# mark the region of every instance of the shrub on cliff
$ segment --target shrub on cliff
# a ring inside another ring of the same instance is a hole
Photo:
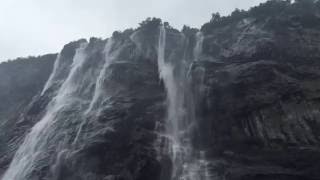
[[[237,23],[242,20],[246,18],[250,18],[255,19],[255,22],[267,23],[268,27],[274,28],[276,29],[280,27],[284,28],[289,27],[293,25],[300,25],[305,28],[311,27],[314,28],[320,24],[320,16],[319,18],[320,10],[320,1],[316,0],[296,0],[292,3],[291,0],[269,0],[268,2],[262,3],[258,6],[254,7],[247,11],[236,9],[233,13],[228,16],[222,16],[218,13],[214,13],[210,21],[202,26],[201,30],[206,34],[211,33],[217,28],[219,28]]]

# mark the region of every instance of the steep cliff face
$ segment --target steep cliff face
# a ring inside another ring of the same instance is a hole
[[[320,26],[319,25],[319,9],[320,3],[309,0],[302,0],[292,4],[288,1],[269,1],[257,7],[252,8],[250,11],[235,11],[232,16],[224,17],[219,17],[213,16],[211,22],[204,24],[201,29],[206,36],[204,49],[204,53],[209,55],[209,58],[231,60],[239,61],[242,60],[246,61],[260,59],[271,59],[302,60],[319,58],[319,41],[318,39]]]
[[[0,85],[7,89],[1,96],[14,104],[13,109],[0,107],[2,126],[0,156],[0,177],[4,180],[26,180],[43,179],[66,180],[153,180],[198,180],[221,179],[233,180],[252,179],[258,180],[275,179],[320,179],[320,175],[318,171],[320,167],[319,130],[320,65],[318,61],[320,43],[318,22],[320,21],[319,3],[302,1],[292,4],[287,1],[271,1],[245,12],[236,12],[230,17],[215,17],[199,30],[184,27],[182,33],[157,19],[144,21],[138,29],[115,32],[111,38],[104,40],[94,38],[73,42],[65,46],[58,56],[53,55],[34,72],[28,68],[32,63],[28,60],[21,70],[31,74],[17,83],[20,87],[8,85],[14,81],[0,78]],[[0,67],[0,74],[9,68],[3,63]],[[21,94],[24,89],[33,89],[27,94]],[[281,12],[281,16],[276,16],[272,11]],[[52,68],[52,57],[56,59]],[[8,97],[9,92],[16,95]],[[15,110],[17,115],[11,116]]]
[[[25,109],[28,109],[28,105],[41,90],[50,75],[56,55],[54,54],[37,57],[23,58],[0,64],[0,97],[1,101],[0,106],[0,126],[1,130],[0,135],[0,172],[2,172],[10,161],[19,143],[16,143],[23,139],[23,134],[31,127],[26,128],[23,124],[18,125],[19,122]],[[24,129],[21,131],[18,129]]]
[[[146,56],[131,39],[132,32],[128,34],[116,35],[110,39],[106,40],[92,39],[88,42],[82,40],[66,45],[57,58],[52,73],[43,89],[25,112],[19,123],[32,128],[23,143],[19,142],[20,146],[6,173],[2,178],[7,179],[105,179],[119,178],[150,179],[160,173],[160,165],[155,159],[156,153],[153,147],[153,143],[156,137],[154,130],[155,122],[163,116],[165,107],[164,102],[165,94],[162,86],[159,82],[155,51],[153,47],[153,57]],[[18,143],[9,141],[10,145]]]
[[[199,63],[194,69],[201,68],[205,69],[203,88],[206,95],[201,98],[199,113],[201,117],[199,139],[206,148],[210,149],[213,157],[222,158],[224,173],[228,179],[273,179],[277,178],[284,179],[317,179],[319,175],[317,170],[320,164],[314,160],[319,158],[318,113],[319,102],[318,100],[319,66],[316,61],[302,62],[280,62],[272,60],[258,60],[253,62],[229,63]]]
[[[48,55],[37,57],[23,58],[16,60],[8,62],[2,63],[0,66],[0,72],[1,80],[0,89],[1,87],[0,95],[1,99],[0,112],[0,117],[8,114],[12,114],[20,104],[24,104],[32,99],[38,91],[42,89],[50,74],[56,55]]]
[[[202,57],[203,61],[196,63],[194,70],[196,77],[202,71],[202,95],[199,101],[200,128],[198,141],[211,150],[212,155],[223,159],[217,167],[212,166],[219,169],[223,163],[223,174],[228,179],[319,179],[318,171],[319,165],[315,159],[319,159],[319,136],[317,132],[319,124],[318,110],[319,72],[318,55],[319,41],[318,37],[319,29],[319,4],[303,1],[292,4],[281,1],[271,1],[248,12],[242,12],[239,19],[233,21],[226,19],[227,25],[218,20],[214,21],[203,26],[202,29],[205,33]],[[271,8],[267,13],[277,9],[281,16],[262,13],[258,17],[254,11]]]

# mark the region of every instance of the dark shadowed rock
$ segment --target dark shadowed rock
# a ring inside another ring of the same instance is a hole
[[[163,22],[166,32],[165,61],[174,67],[172,71],[185,96],[184,111],[194,110],[191,134],[192,147],[200,152],[205,152],[210,179],[241,180],[311,180],[320,179],[320,110],[320,33],[319,19],[320,9],[320,2],[304,0],[293,3],[286,1],[270,1],[248,11],[236,11],[227,17],[214,16],[212,20],[201,28],[202,35],[198,30],[185,27],[181,33]],[[41,92],[53,68],[53,61],[57,55],[49,55],[29,60],[19,60],[0,64],[0,178],[25,136],[37,122],[41,122],[48,112],[58,109],[48,132],[41,134],[46,137],[41,158],[33,162],[34,168],[23,177],[27,180],[42,179],[65,180],[169,180],[173,171],[174,163],[169,155],[158,153],[167,141],[168,137],[162,137],[160,133],[164,129],[168,103],[165,82],[159,78],[157,57],[158,51],[159,27],[161,20],[154,18],[142,22],[139,28],[114,33],[112,38],[104,40],[94,38],[73,42],[65,46],[59,56],[60,60],[51,82],[45,91]],[[203,39],[202,52],[197,58],[193,50],[198,44],[197,38],[200,34]],[[58,98],[61,89],[67,91],[64,101]],[[91,104],[98,92],[97,104]],[[63,86],[70,81],[71,86]]]

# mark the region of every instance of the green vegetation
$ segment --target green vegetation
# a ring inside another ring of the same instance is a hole
[[[247,11],[236,9],[233,13],[228,16],[222,16],[218,13],[213,13],[210,21],[202,26],[201,30],[205,33],[210,33],[216,29],[229,25],[237,23],[242,20],[246,18],[251,18],[255,20],[255,22],[268,22],[269,27],[276,28],[281,27],[286,27],[299,25],[305,28],[314,27],[320,25],[320,16],[319,18],[320,10],[320,1],[316,0],[296,0],[293,2],[289,0],[269,0],[268,2],[262,3],[258,6],[254,7]]]
[[[138,29],[143,31],[148,34],[149,33],[153,33],[151,32],[157,31],[162,22],[161,19],[157,18],[149,18],[151,17],[148,18],[140,23],[139,25],[140,25]]]

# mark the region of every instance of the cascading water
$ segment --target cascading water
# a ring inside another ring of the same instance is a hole
[[[106,72],[111,63],[113,59],[111,52],[112,46],[114,42],[112,38],[110,39],[109,39],[105,47],[104,54],[105,52],[105,61],[102,69],[100,72],[96,82],[94,93],[92,100],[90,103],[88,110],[85,112],[88,113],[93,110],[93,109],[97,104],[98,103],[99,105],[99,99],[100,101],[102,94],[103,96],[103,88],[105,77]]]
[[[99,114],[108,101],[109,95],[106,85],[108,82],[108,72],[110,66],[125,48],[131,47],[129,43],[119,42],[112,38],[107,41],[103,54],[101,52],[102,48],[97,51],[85,42],[77,49],[72,61],[66,61],[61,53],[56,60],[53,71],[41,93],[41,95],[45,98],[49,89],[55,92],[53,97],[47,107],[42,118],[32,129],[16,153],[8,169],[1,180],[17,180],[34,179],[33,174],[49,167],[51,174],[49,173],[50,179],[60,179],[63,169],[63,164],[66,164],[69,158],[78,152],[82,147],[83,143],[101,131],[114,130],[107,124],[100,124],[94,121],[98,118]],[[191,84],[188,78],[188,70],[192,63],[200,59],[202,47],[203,37],[201,33],[196,34],[196,42],[191,53],[193,54],[192,58],[188,55],[189,45],[184,34],[167,34],[171,38],[167,38],[166,28],[161,25],[158,46],[158,69],[160,78],[164,83],[167,95],[167,115],[165,125],[165,130],[162,134],[165,139],[164,153],[169,156],[172,162],[172,167],[171,180],[207,180],[210,176],[207,166],[208,166],[204,152],[200,151],[194,149],[191,141],[194,128],[194,124],[196,124],[195,107],[192,97]],[[103,60],[97,58],[89,59],[95,54],[97,52],[104,55]],[[173,46],[170,41],[172,36],[180,40]],[[166,40],[169,40],[168,46],[174,47],[166,48]],[[63,71],[62,76],[59,71]]]
[[[201,55],[203,46],[204,37],[202,33],[203,32],[197,32],[196,35],[196,43],[193,53],[195,62],[196,61],[198,61]]]
[[[56,96],[50,103],[47,108],[46,112],[43,118],[33,127],[31,131],[26,137],[24,141],[16,153],[8,169],[3,176],[2,180],[24,180],[31,176],[32,171],[37,167],[39,162],[44,160],[48,157],[47,150],[49,148],[48,143],[50,141],[50,137],[54,131],[55,128],[53,127],[57,121],[59,115],[64,108],[68,106],[72,106],[74,102],[74,95],[78,88],[78,77],[80,70],[84,63],[86,58],[85,49],[88,44],[82,44],[80,48],[76,52],[70,73],[68,77],[65,81],[61,86]]]
[[[168,103],[168,123],[171,125],[167,127],[169,132],[172,136],[173,140],[176,144],[178,141],[179,121],[176,120],[180,118],[180,109],[179,109],[181,106],[177,100],[178,93],[177,84],[175,81],[174,73],[173,70],[174,70],[172,64],[165,62],[165,54],[166,36],[166,32],[164,26],[161,26],[159,42],[158,57],[158,64],[160,77],[165,83],[166,90],[168,98],[167,97]]]
[[[177,99],[178,93],[178,89],[173,72],[173,65],[165,61],[166,34],[165,26],[161,26],[160,29],[158,48],[158,67],[160,79],[162,79],[164,82],[167,94],[167,98],[168,106],[167,110],[166,129],[165,136],[171,140],[165,145],[169,147],[164,147],[170,152],[168,152],[173,162],[173,177],[176,176],[178,169],[176,168],[180,166],[176,164],[181,162],[178,159],[178,154],[180,146],[179,133],[179,119],[181,118],[180,111],[180,105]]]
[[[41,93],[42,96],[46,91],[47,91],[49,87],[51,87],[52,84],[55,76],[57,75],[58,71],[58,69],[61,63],[60,64],[61,59],[61,55],[60,53],[55,61],[53,69],[53,71],[50,76],[45,85]]]
[[[107,42],[104,50],[105,58],[104,56],[105,59],[103,67],[100,71],[97,79],[95,84],[95,88],[92,99],[88,108],[85,112],[84,116],[86,116],[90,114],[95,108],[100,106],[101,104],[101,100],[107,96],[104,93],[104,87],[103,89],[105,78],[106,80],[106,72],[112,61],[115,56],[117,56],[117,54],[112,54],[111,52],[114,41],[111,37]],[[86,119],[83,119],[83,120],[80,124],[75,138],[72,144],[76,144],[77,141],[83,128],[86,122]]]
[[[168,139],[166,145],[167,152],[171,159],[173,166],[171,178],[173,180],[208,180],[210,177],[207,166],[208,164],[205,158],[205,152],[196,152],[192,147],[191,141],[192,127],[195,122],[194,109],[195,108],[193,103],[185,102],[186,98],[191,95],[186,89],[190,88],[187,79],[188,73],[188,69],[192,62],[186,61],[184,56],[179,62],[175,62],[175,67],[173,62],[166,62],[166,30],[164,26],[160,26],[160,30],[158,46],[158,66],[160,78],[163,80],[167,94],[167,108],[166,131],[164,136]],[[195,62],[198,60],[201,53],[202,47],[203,37],[201,33],[198,33],[196,37],[196,44],[193,53]],[[175,68],[179,68],[181,73],[174,73]]]
[[[125,44],[117,43],[111,38],[107,40],[102,53],[93,48],[94,44],[82,43],[76,51],[71,64],[69,60],[63,57],[61,53],[56,60],[53,71],[41,93],[44,98],[50,98],[46,92],[54,86],[58,88],[53,97],[47,106],[43,116],[39,122],[35,124],[17,151],[9,167],[1,179],[4,180],[17,180],[34,179],[38,178],[36,174],[43,169],[50,168],[46,175],[53,179],[59,179],[61,176],[62,166],[61,164],[66,162],[68,158],[74,156],[82,147],[83,138],[89,139],[102,132],[113,131],[112,127],[107,124],[101,124],[94,122],[99,115],[100,109],[104,107],[103,101],[109,98],[105,85],[105,82],[108,77],[108,68],[119,55]],[[94,127],[95,131],[87,131],[86,125],[90,125],[89,129]],[[100,58],[90,59],[90,56],[98,54]],[[63,71],[63,75],[59,74]]]

